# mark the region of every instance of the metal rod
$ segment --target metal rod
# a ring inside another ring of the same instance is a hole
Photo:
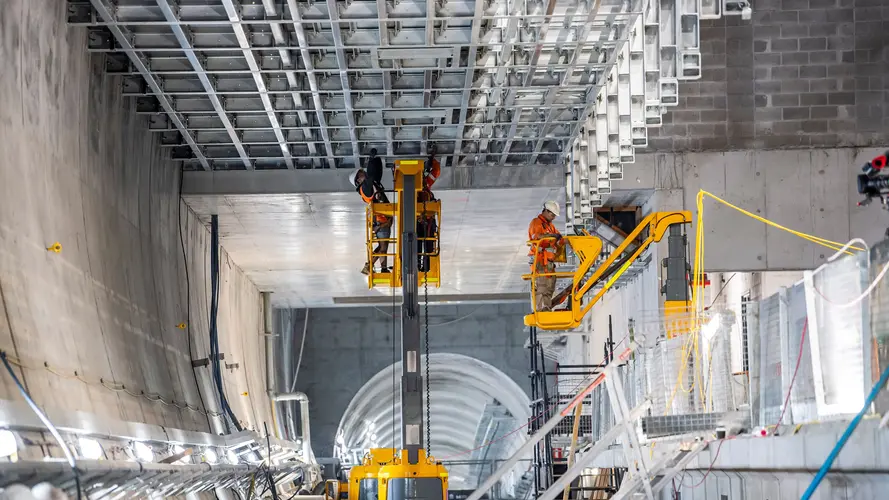
[[[596,387],[604,381],[604,376],[600,375],[577,394],[578,395],[560,411],[547,420],[522,446],[511,455],[497,471],[488,477],[466,500],[479,500],[488,491],[518,462],[521,457],[527,453],[548,435],[575,406]],[[635,346],[631,345],[618,359],[628,356]],[[648,405],[642,404],[640,408]]]
[[[225,128],[234,145],[245,168],[249,170],[253,168],[252,162],[246,150],[240,141],[240,137],[234,129],[222,102],[216,93],[214,85],[204,71],[203,65],[195,50],[192,46],[189,37],[180,25],[175,23],[170,25],[174,35],[180,46],[179,50],[183,52],[195,71],[217,116]],[[157,5],[167,20],[171,22],[177,19],[172,7],[167,0],[156,0]],[[139,56],[135,54],[131,54],[131,58]]]
[[[581,458],[545,491],[535,500],[554,500],[574,479],[582,474],[583,470],[590,466],[597,456],[611,445],[625,430],[622,426],[616,425],[609,431],[589,449],[585,452]],[[650,406],[650,402],[646,401],[641,404],[629,412],[628,419],[635,420],[643,416]]]
[[[173,122],[177,131],[180,132],[204,170],[211,170],[210,165],[202,150],[196,143],[186,124],[175,111],[172,102],[165,94],[161,85],[152,72],[139,55],[134,51],[129,53],[131,61],[151,89],[161,106]],[[119,27],[112,11],[102,0],[90,0],[91,5],[105,22],[117,42],[125,49],[134,49],[130,41],[131,37],[129,32]]]

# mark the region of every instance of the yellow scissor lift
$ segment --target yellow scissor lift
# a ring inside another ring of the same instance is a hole
[[[368,262],[372,262],[373,258],[385,256],[393,263],[392,272],[374,272],[373,265],[369,266],[368,281],[368,288],[385,287],[402,287],[401,250],[402,224],[405,220],[401,215],[401,202],[404,198],[404,176],[416,176],[415,189],[409,194],[415,198],[423,185],[424,160],[395,160],[395,191],[396,197],[394,203],[370,203],[366,211],[366,235]],[[434,217],[436,221],[436,230],[434,236],[418,237],[418,241],[431,241],[435,244],[432,252],[419,252],[418,257],[429,257],[429,270],[425,272],[418,272],[418,284],[440,287],[440,254],[441,200],[416,203],[417,217]],[[377,215],[383,215],[394,218],[389,238],[377,238],[373,230],[373,223]],[[374,249],[382,242],[388,242],[389,246],[385,253],[374,253]],[[413,225],[417,221],[411,221]]]
[[[522,279],[531,281],[532,291],[536,289],[536,280],[543,276],[556,276],[556,278],[572,278],[567,309],[548,311],[536,311],[536,301],[532,299],[533,312],[524,318],[524,324],[544,330],[569,330],[579,326],[584,317],[609,289],[613,284],[652,242],[659,242],[673,224],[686,224],[692,222],[692,214],[686,210],[673,212],[655,212],[644,218],[640,223],[593,273],[587,280],[586,276],[602,251],[602,241],[597,237],[588,235],[582,236],[563,236],[564,241],[574,252],[578,258],[579,265],[574,271],[549,273],[539,272],[537,264],[539,244],[544,241],[553,241],[555,237],[548,237],[528,242],[534,252],[535,257],[531,273],[523,275]],[[604,281],[604,286],[584,305],[584,296],[595,286]],[[640,237],[647,230],[649,235],[640,241]],[[629,248],[634,244],[638,245],[633,251]]]

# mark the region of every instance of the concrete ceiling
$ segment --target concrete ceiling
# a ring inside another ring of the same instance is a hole
[[[317,307],[334,305],[334,297],[391,297],[390,289],[367,289],[366,277],[359,272],[365,261],[365,203],[354,193],[319,193],[315,194],[269,195],[186,195],[185,200],[204,222],[209,222],[211,212],[219,214],[221,243],[232,258],[261,290],[273,291],[274,305],[284,307]],[[527,283],[521,280],[521,274],[527,272],[527,228],[530,220],[538,214],[544,201],[553,198],[564,204],[564,188],[537,188],[443,191],[437,195],[442,200],[441,243],[442,288],[429,288],[430,296],[521,292],[529,289]]]

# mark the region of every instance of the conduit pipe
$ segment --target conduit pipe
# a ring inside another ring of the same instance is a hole
[[[276,435],[280,438],[294,439],[294,436],[286,436],[277,407],[277,402],[294,401],[298,402],[300,407],[301,435],[303,454],[303,459],[311,463],[315,463],[315,458],[311,446],[309,414],[309,401],[307,395],[301,392],[277,393],[275,365],[275,336],[272,331],[273,316],[270,298],[271,292],[262,292],[263,318],[264,334],[266,341],[266,386],[274,421]]]
[[[263,311],[263,334],[265,338],[266,386],[274,427],[276,437],[283,439],[286,437],[283,432],[283,426],[281,421],[281,417],[277,411],[274,399],[276,392],[275,359],[275,351],[274,347],[275,337],[273,333],[272,322],[271,292],[261,292],[262,305]]]
[[[285,401],[298,401],[300,408],[300,413],[301,435],[303,451],[303,458],[315,464],[315,458],[311,446],[311,440],[309,416],[309,400],[306,394],[302,392],[293,392],[291,393],[285,393],[275,394],[272,399],[273,403]]]

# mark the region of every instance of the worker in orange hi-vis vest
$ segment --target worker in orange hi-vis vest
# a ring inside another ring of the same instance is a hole
[[[528,233],[529,240],[540,240],[541,238],[554,237],[540,242],[538,246],[532,247],[529,253],[529,261],[533,272],[536,261],[537,273],[555,273],[555,259],[564,244],[562,236],[552,222],[560,214],[560,207],[556,201],[546,201],[544,205],[542,212],[530,222]],[[541,276],[536,278],[533,293],[536,312],[552,311],[553,295],[555,291],[556,276]]]
[[[367,171],[358,167],[349,177],[350,184],[354,185],[356,190],[365,202],[369,204],[376,203],[390,203],[381,181],[383,173],[383,161],[376,156],[378,150],[372,149],[370,159],[367,164]],[[391,237],[392,218],[378,213],[373,222],[373,231],[377,239],[387,239]],[[381,272],[390,272],[391,268],[387,267],[387,257],[383,256],[373,257],[372,262],[366,263],[361,272],[368,275],[371,266],[380,260],[381,266]],[[388,249],[388,241],[381,241],[372,252],[376,254],[386,254]]]
[[[418,252],[419,258],[418,269],[421,273],[429,271],[430,255],[421,255],[424,254],[432,254],[435,250],[435,241],[431,240],[423,240],[423,238],[431,238],[435,236],[437,229],[437,222],[433,216],[418,216],[416,230],[418,241]],[[424,167],[424,173],[422,189],[418,193],[417,198],[418,210],[422,210],[422,203],[429,201],[433,201],[436,199],[431,190],[432,187],[440,175],[441,170],[439,161],[435,159],[435,149],[432,148],[426,161]]]

